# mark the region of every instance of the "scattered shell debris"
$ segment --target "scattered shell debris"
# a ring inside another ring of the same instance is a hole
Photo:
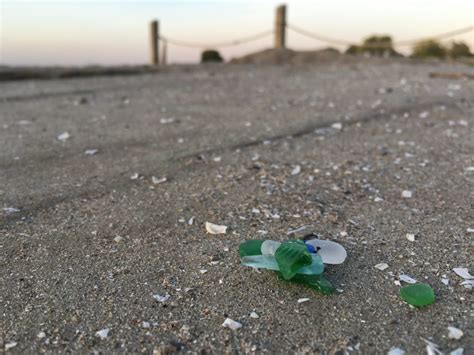
[[[467,268],[457,267],[459,268],[454,268],[453,271],[459,276],[465,280],[460,284],[462,285],[466,288],[472,290],[474,287],[474,278],[469,272]]]
[[[226,318],[224,322],[222,324],[223,327],[229,328],[232,330],[236,330],[242,327],[242,324],[229,318]]]
[[[84,151],[84,154],[90,156],[94,155],[98,153],[98,149],[88,149]]]
[[[11,207],[5,207],[7,208],[3,208],[3,211],[7,214],[11,214],[20,212],[21,210],[17,208]]]
[[[462,338],[464,334],[462,330],[455,327],[449,326],[448,327],[448,338],[458,340]]]
[[[404,355],[405,353],[405,351],[398,347],[393,347],[388,351],[387,355]]]
[[[400,280],[407,283],[411,284],[415,284],[417,282],[416,279],[413,278],[405,274],[400,274],[399,277]]]
[[[250,313],[250,317],[254,319],[258,319],[259,317],[259,315],[257,313],[253,311],[253,312]]]
[[[167,181],[167,178],[165,177],[160,177],[158,178],[154,176],[152,176],[151,181],[152,179],[152,183],[156,185],[157,184],[161,184]]]
[[[310,300],[309,298],[301,298],[297,300],[297,303],[300,303],[298,304],[306,302]]]
[[[295,165],[291,172],[291,175],[296,175],[300,174],[301,170],[301,166],[300,165],[296,165],[296,167]]]
[[[170,299],[170,295],[168,294],[164,295],[157,294],[153,295],[153,298],[157,301],[161,303],[164,303]]]
[[[96,332],[95,335],[100,338],[103,339],[107,338],[110,331],[110,329],[108,328],[104,328],[106,329],[102,329]]]
[[[209,222],[207,222],[205,223],[206,231],[210,234],[226,234],[227,232],[227,226],[214,224]]]
[[[14,348],[16,346],[17,346],[18,343],[16,342],[8,342],[10,343],[6,343],[5,346],[5,350],[8,350]]]
[[[389,266],[387,263],[378,263],[380,264],[376,264],[374,267],[382,271],[386,270]]]
[[[70,138],[71,137],[69,133],[68,132],[64,132],[60,134],[57,137],[58,140],[64,142]]]

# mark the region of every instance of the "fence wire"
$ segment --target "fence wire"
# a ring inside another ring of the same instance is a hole
[[[159,38],[165,41],[170,44],[177,46],[195,48],[203,49],[218,48],[233,46],[242,44],[258,40],[264,38],[273,34],[274,30],[268,30],[254,35],[235,40],[226,42],[215,43],[211,44],[207,44],[195,42],[191,42],[173,39],[166,36],[160,36]]]
[[[231,41],[214,43],[204,43],[180,40],[160,35],[158,38],[168,44],[183,47],[203,49],[220,48],[234,46],[258,40],[274,34],[274,30],[268,30],[249,36]],[[396,46],[409,46],[425,40],[438,40],[450,38],[462,34],[470,32],[474,30],[474,26],[473,25],[447,32],[442,33],[427,37],[423,37],[399,41],[395,41],[391,43],[374,43],[364,44],[365,48],[373,46],[379,48],[385,46],[389,47]],[[334,45],[355,46],[359,46],[362,44],[347,40],[334,38],[312,32],[292,24],[287,24],[286,27],[298,34],[323,42]]]
[[[443,33],[427,37],[423,37],[412,39],[392,42],[391,44],[387,43],[376,43],[364,45],[364,47],[371,46],[380,48],[380,47],[385,45],[389,47],[392,46],[409,46],[425,40],[439,40],[448,38],[465,33],[469,32],[474,30],[474,26],[468,26],[456,30]],[[309,31],[305,29],[295,26],[291,24],[287,24],[287,28],[295,32],[310,38],[331,44],[336,45],[359,46],[362,44],[341,39],[337,39],[329,37]]]

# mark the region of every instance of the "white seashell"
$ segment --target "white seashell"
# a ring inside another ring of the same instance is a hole
[[[301,167],[300,165],[296,165],[296,167],[295,165],[291,172],[291,175],[298,175],[301,171]]]
[[[459,276],[463,278],[468,280],[470,279],[474,279],[474,277],[471,275],[470,274],[467,268],[453,268],[453,271]]]
[[[229,328],[233,330],[236,330],[242,327],[242,324],[227,317],[222,325],[224,327],[225,327]]]
[[[449,330],[448,338],[451,339],[459,340],[464,334],[462,330],[451,326],[448,326],[448,332]]]
[[[109,328],[105,328],[105,329],[100,330],[95,333],[96,336],[101,338],[102,339],[108,338],[107,337],[110,330]]]
[[[167,178],[166,177],[162,177],[158,178],[154,176],[152,176],[152,183],[155,184],[159,184],[163,183],[167,181]]]
[[[404,355],[405,353],[405,351],[397,347],[392,347],[387,354],[388,355]]]
[[[60,134],[57,137],[57,139],[63,142],[64,142],[68,139],[70,138],[70,134],[68,132],[64,132]]]
[[[376,264],[374,267],[382,271],[383,271],[389,267],[390,266],[386,263],[378,263],[380,264]]]
[[[407,275],[403,274],[399,275],[399,277],[400,280],[410,284],[415,284],[417,282],[416,279],[413,278]]]
[[[208,222],[207,221],[205,225],[206,227],[206,231],[211,234],[224,234],[227,232],[227,228],[229,227],[222,225],[218,225]]]
[[[169,300],[170,296],[171,295],[166,294],[166,295],[155,294],[154,296],[153,294],[153,298],[157,301],[161,303],[164,303]]]

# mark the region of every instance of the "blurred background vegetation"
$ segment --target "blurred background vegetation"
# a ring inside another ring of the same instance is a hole
[[[204,50],[201,54],[201,63],[212,62],[223,62],[223,58],[222,57],[218,51],[213,49],[207,49],[209,50]]]
[[[411,57],[416,58],[457,59],[473,58],[474,56],[469,47],[466,43],[460,41],[458,42],[455,41],[445,45],[435,40],[427,40],[416,43],[413,47]],[[393,42],[391,37],[387,35],[375,35],[368,37],[359,45],[350,45],[346,51],[346,54],[359,55],[393,57],[401,57],[402,55],[393,48]]]

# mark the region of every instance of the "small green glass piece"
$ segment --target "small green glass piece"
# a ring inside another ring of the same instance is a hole
[[[291,279],[286,281],[307,286],[318,292],[323,293],[321,294],[328,295],[333,294],[336,290],[335,288],[322,274],[318,275],[309,275],[297,274]],[[276,272],[280,279],[284,279],[280,272]]]
[[[282,275],[285,280],[288,280],[295,276],[297,272],[301,267],[309,265],[312,263],[312,259],[311,255],[306,246],[304,242],[300,241],[290,241],[284,243],[279,246],[275,253],[275,257]]]
[[[400,290],[400,297],[408,303],[414,306],[419,307],[423,307],[433,303],[435,300],[435,295],[432,287],[426,284],[413,284],[402,287]]]
[[[245,256],[241,257],[241,265],[248,266],[256,268],[267,269],[276,271],[280,271],[279,266],[274,256],[274,255],[265,254],[263,255],[257,255]],[[320,256],[316,254],[311,254],[312,259],[312,263],[308,266],[304,266],[297,270],[297,274],[312,275],[318,275],[324,272],[324,265]]]
[[[257,255],[261,255],[261,246],[263,242],[263,240],[249,240],[240,244],[239,249],[239,251],[240,257],[247,256]]]

